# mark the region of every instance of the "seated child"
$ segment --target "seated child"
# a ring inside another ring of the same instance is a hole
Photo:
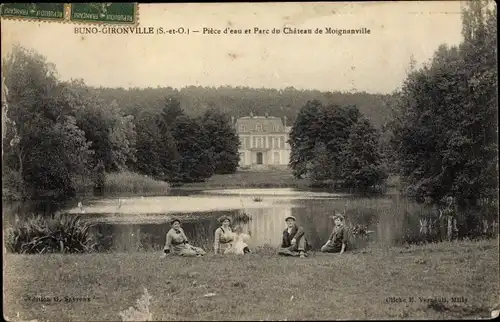
[[[335,219],[334,220],[335,225],[333,231],[328,240],[321,248],[321,252],[328,252],[332,253],[336,252],[340,252],[340,254],[344,253],[348,239],[348,235],[347,230],[344,225],[344,216],[341,214],[337,214],[331,218]]]
[[[230,247],[229,248],[225,250],[224,254],[233,254],[242,255],[250,252],[249,248],[246,242],[248,241],[250,237],[248,234],[242,233],[242,227],[238,226],[235,230],[233,234],[233,240]]]

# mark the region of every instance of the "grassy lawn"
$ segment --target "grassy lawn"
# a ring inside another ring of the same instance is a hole
[[[405,248],[370,248],[356,253],[334,254],[312,254],[306,259],[277,257],[265,251],[242,257],[223,257],[210,254],[202,258],[176,258],[160,259],[158,253],[134,253],[67,255],[7,255],[4,260],[4,316],[26,320],[55,321],[85,320],[89,321],[120,320],[118,312],[135,305],[145,286],[152,298],[150,309],[154,320],[275,320],[344,319],[489,318],[491,310],[500,307],[499,287],[498,240],[474,242],[470,241],[435,244]],[[90,297],[90,302],[56,303],[43,303],[26,300],[26,296]],[[445,303],[423,302],[420,298],[447,298]],[[405,299],[407,303],[388,303],[389,297]],[[452,303],[452,298],[462,298],[465,302]],[[208,293],[216,293],[211,297],[203,297]],[[414,302],[408,302],[410,297],[414,297]]]
[[[246,188],[295,188],[310,189],[310,179],[300,179],[294,178],[291,169],[269,169],[267,170],[239,170],[233,174],[225,174],[223,175],[217,174],[209,178],[204,182],[183,184],[181,188],[194,189],[215,189]],[[393,188],[399,185],[399,177],[394,175],[390,175],[387,181],[388,187]]]
[[[291,170],[283,169],[271,169],[263,171],[247,170],[243,171],[241,170],[233,174],[229,174],[221,175],[217,174],[211,177],[204,182],[200,183],[193,183],[181,185],[184,188],[199,188],[203,189],[216,188],[222,188],[226,189],[233,188],[268,188],[301,187],[306,187],[308,183],[308,179],[295,179],[292,174]]]

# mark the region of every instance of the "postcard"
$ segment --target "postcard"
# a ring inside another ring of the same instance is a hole
[[[2,107],[3,310],[6,321],[77,321],[278,320],[481,319],[498,317],[500,311],[498,249],[498,84],[496,8],[492,1],[244,3],[1,3]]]

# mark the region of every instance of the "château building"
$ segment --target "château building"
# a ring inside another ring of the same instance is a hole
[[[288,143],[289,134],[291,127],[286,127],[286,116],[283,121],[280,117],[262,116],[254,116],[252,114],[249,116],[238,118],[234,124],[241,143],[239,151],[240,159],[240,167],[265,168],[272,166],[284,167],[288,166],[290,155],[290,147]]]

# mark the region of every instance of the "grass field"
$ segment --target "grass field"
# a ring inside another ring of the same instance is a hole
[[[269,320],[356,319],[489,318],[492,310],[500,308],[499,284],[498,244],[498,240],[451,242],[404,248],[369,248],[357,253],[333,254],[312,254],[307,258],[283,258],[264,251],[242,257],[225,257],[209,254],[202,258],[174,258],[160,259],[158,253],[128,253],[73,255],[7,255],[4,260],[4,316],[11,320],[65,321],[78,320],[94,321],[120,320],[119,312],[135,305],[145,286],[152,298],[149,310],[154,320]],[[88,302],[57,302],[43,303],[27,299],[33,297],[90,297]],[[208,293],[214,293],[212,297],[204,297]],[[448,302],[439,302],[443,297]],[[461,300],[453,303],[453,298]]]
[[[306,187],[308,183],[307,179],[298,180],[293,177],[291,170],[285,169],[271,169],[264,171],[257,171],[253,170],[237,171],[235,174],[215,175],[206,180],[206,182],[185,184],[181,187],[186,188],[200,188],[204,189],[211,188],[279,188],[292,187],[297,188],[302,187]]]
[[[267,170],[238,170],[236,173],[232,174],[219,175],[217,174],[211,177],[204,182],[198,183],[183,184],[182,188],[204,189],[219,188],[223,188],[227,189],[232,188],[298,188],[309,189],[311,183],[309,179],[298,179],[294,178],[291,169],[269,169]],[[393,188],[399,186],[399,177],[393,175],[388,178],[387,184],[389,188]]]

